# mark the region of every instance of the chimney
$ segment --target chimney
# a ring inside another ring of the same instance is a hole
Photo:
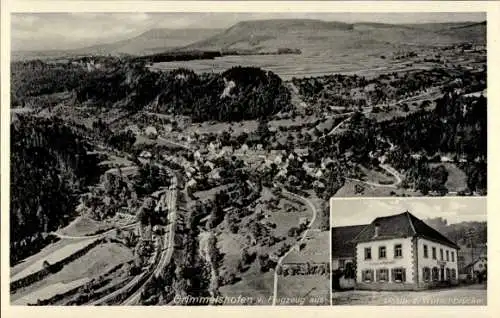
[[[379,236],[379,231],[380,227],[379,223],[375,223],[375,229],[374,238],[375,238]]]

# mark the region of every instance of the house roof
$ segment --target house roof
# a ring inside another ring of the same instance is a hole
[[[355,225],[353,226],[332,227],[331,231],[332,249],[332,258],[347,257],[355,257],[355,243],[351,241],[368,225]]]
[[[367,226],[354,238],[353,243],[377,240],[412,237],[419,237],[423,238],[459,249],[458,245],[456,244],[415,216],[408,211],[403,213],[384,217],[378,217]],[[377,237],[375,237],[375,231],[376,223],[379,228]]]

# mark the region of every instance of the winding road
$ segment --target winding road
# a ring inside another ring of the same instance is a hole
[[[279,277],[278,272],[278,268],[280,268],[284,259],[295,249],[299,248],[300,244],[302,244],[306,238],[310,230],[312,225],[315,221],[317,216],[317,209],[311,201],[306,198],[283,189],[283,193],[299,199],[304,202],[308,205],[312,212],[312,217],[305,231],[304,231],[300,240],[295,243],[283,256],[279,258],[276,266],[274,272],[274,280],[273,297],[272,306],[276,306],[278,290],[278,283]]]

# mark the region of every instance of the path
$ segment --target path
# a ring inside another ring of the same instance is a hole
[[[298,241],[281,257],[279,259],[275,268],[274,273],[274,279],[273,300],[272,305],[275,306],[277,301],[278,285],[278,281],[279,277],[278,273],[278,269],[281,265],[283,261],[292,251],[300,246],[306,238],[309,231],[312,225],[315,221],[317,216],[317,211],[314,205],[311,201],[306,198],[283,189],[283,193],[284,193],[297,198],[302,201],[306,203],[312,211],[312,218],[302,236],[299,241]]]

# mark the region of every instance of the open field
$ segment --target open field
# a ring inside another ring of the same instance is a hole
[[[14,305],[20,305],[35,304],[39,300],[44,300],[52,297],[58,294],[64,293],[80,286],[81,286],[90,281],[90,278],[82,278],[76,280],[64,283],[62,282],[51,284],[41,288],[33,292],[19,298],[14,297],[19,294],[15,294],[10,298],[12,299],[11,303]]]
[[[305,240],[305,246],[301,251],[295,250],[288,254],[286,258],[283,261],[284,264],[289,263],[330,263],[330,231],[324,231],[320,232],[317,230],[310,230],[306,239]],[[281,281],[283,276],[280,276],[280,283]]]
[[[328,276],[311,275],[307,276],[298,276],[285,276],[287,277],[280,276],[280,278],[278,286],[277,305],[330,305],[330,281]]]
[[[369,169],[363,166],[359,165],[358,166],[364,176],[363,180],[376,183],[387,184],[395,183],[396,182],[395,178],[391,175],[384,171],[386,170],[381,169],[378,171],[373,169]]]
[[[449,192],[457,192],[463,190],[467,188],[467,177],[464,171],[458,168],[455,164],[451,163],[441,163],[437,164],[432,164],[429,166],[433,167],[441,165],[445,167],[448,172],[448,178],[445,185]]]
[[[58,233],[68,236],[76,236],[76,237],[80,236],[91,235],[98,231],[103,231],[112,228],[112,227],[109,223],[99,222],[89,218],[85,216],[78,217],[67,226],[59,230]]]
[[[389,291],[358,291],[358,290],[333,293],[332,301],[333,305],[389,305],[391,306],[400,305],[468,305],[483,306],[487,305],[487,290],[485,285],[471,285],[467,286],[459,286],[454,288],[418,291],[399,291],[395,292]]]
[[[61,271],[49,276],[41,281],[20,290],[11,296],[14,304],[19,304],[35,302],[39,299],[43,300],[62,293],[78,286],[82,285],[108,271],[118,265],[128,262],[133,259],[132,251],[117,243],[106,243],[95,247],[86,254],[63,267]]]
[[[346,180],[344,186],[335,193],[334,197],[350,197],[363,196],[368,197],[372,196],[375,197],[398,196],[421,196],[420,192],[407,189],[399,188],[375,187],[377,186],[368,185],[360,181]],[[363,186],[363,190],[361,194],[356,194],[355,185]]]
[[[357,50],[332,57],[328,52],[316,52],[306,53],[299,55],[258,55],[230,56],[218,57],[212,60],[197,60],[173,62],[163,62],[153,64],[152,69],[171,70],[181,67],[187,67],[198,73],[211,72],[222,72],[234,66],[250,66],[263,68],[271,71],[277,74],[284,80],[289,80],[295,77],[320,76],[329,75],[333,73],[350,74],[356,74],[370,77],[382,73],[397,71],[402,71],[410,69],[429,68],[427,64],[418,65],[414,65],[410,68],[402,62],[390,63],[386,60],[380,58],[380,55],[388,55],[391,50],[384,49],[368,54],[362,50]]]
[[[67,240],[62,240],[45,248],[40,252],[30,257],[24,262],[12,268],[11,273],[11,281],[15,281],[40,270],[43,269],[43,264],[46,260],[49,264],[53,264],[71,255],[77,251],[91,244],[98,239],[89,239],[65,242]],[[22,269],[15,270],[21,267]]]
[[[259,305],[269,305],[271,304],[273,289],[273,271],[262,273],[259,271],[257,262],[254,262],[251,266],[256,268],[250,268],[247,274],[242,277],[242,280],[232,285],[228,285],[220,287],[219,290],[223,296],[232,296],[236,297],[240,296],[246,297],[250,297],[256,301],[260,301]],[[235,304],[239,306],[243,304]]]

